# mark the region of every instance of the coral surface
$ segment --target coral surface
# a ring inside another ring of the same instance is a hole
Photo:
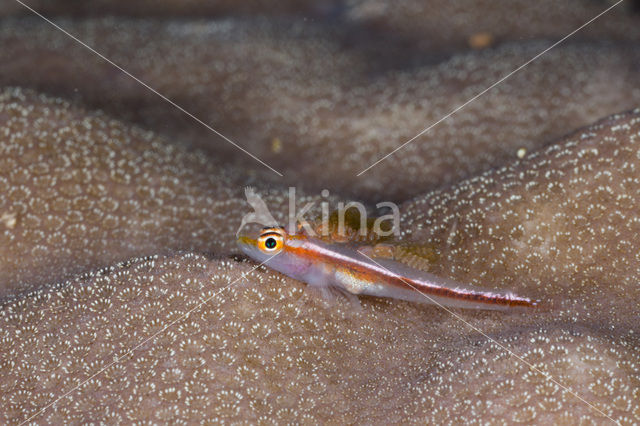
[[[62,27],[285,175],[278,176],[13,0],[0,5],[0,423],[185,423],[316,424],[441,423],[640,424],[640,326],[638,322],[640,254],[640,58],[637,2],[627,0],[541,56],[535,56],[614,3],[604,0],[456,2],[356,0],[252,2],[174,0],[123,2],[28,1]],[[254,186],[278,221],[287,222],[290,184],[296,185],[296,208],[315,202],[306,219],[318,216],[321,202],[361,200],[373,211],[376,200],[400,201],[401,235],[391,243],[394,256],[415,267],[473,286],[505,290],[541,300],[540,309],[505,313],[443,309],[437,306],[373,298],[325,300],[304,284],[242,258],[234,243],[237,228],[252,208],[245,200],[245,186]],[[470,99],[468,105],[358,178],[357,173]],[[500,80],[533,58],[537,58],[508,79]]]
[[[241,174],[217,159],[192,152],[137,127],[129,127],[100,113],[92,113],[70,106],[67,102],[8,87],[0,93],[0,126],[3,138],[0,142],[0,285],[0,299],[18,293],[133,257],[180,251],[207,252],[218,256],[231,254],[236,249],[235,234],[243,215],[251,210],[244,198],[243,186],[255,181],[249,173]],[[269,191],[256,180],[274,216],[281,220],[287,217],[290,205],[287,188]],[[296,199],[298,205],[325,199],[319,196],[309,197],[298,191]]]
[[[491,50],[463,52],[436,64],[378,73],[379,59],[370,59],[357,48],[343,49],[335,32],[320,25],[301,25],[297,21],[233,20],[206,22],[169,22],[105,19],[82,21],[60,20],[60,25],[284,174],[282,179],[127,76],[46,23],[31,19],[10,21],[0,32],[0,40],[7,45],[0,53],[0,83],[26,85],[70,98],[148,127],[174,141],[195,146],[238,163],[238,168],[256,168],[266,180],[335,191],[373,201],[391,199],[398,201],[512,161],[519,149],[534,150],[569,132],[605,116],[635,107],[640,101],[637,77],[640,66],[640,48],[633,44],[602,42],[571,42],[558,46],[361,176],[357,174],[550,46],[551,42],[539,41],[503,44]]]

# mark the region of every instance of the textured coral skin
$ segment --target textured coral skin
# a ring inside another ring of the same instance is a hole
[[[170,108],[39,21],[0,19],[0,82],[38,89],[1,88],[0,98],[0,423],[14,424],[33,416],[36,423],[258,423],[609,424],[607,418],[436,306],[362,297],[359,309],[341,298],[328,303],[301,283],[232,256],[234,232],[248,210],[241,187],[253,183],[276,214],[286,213],[286,183],[323,187],[368,200],[402,199],[402,248],[396,254],[412,265],[467,283],[512,291],[541,299],[545,307],[532,313],[454,312],[568,387],[622,425],[640,424],[639,285],[640,122],[637,49],[637,15],[621,9],[562,46],[482,100],[359,181],[352,174],[549,45],[530,38],[559,38],[611,3],[590,0],[561,3],[510,2],[507,8],[481,2],[431,5],[428,16],[411,10],[417,2],[398,2],[380,13],[377,0],[351,0],[337,24],[303,19],[324,13],[309,2],[281,2],[264,10],[262,2],[206,2],[154,2],[102,2],[93,14],[162,15],[164,19],[61,19],[57,21],[284,171],[287,177],[280,181]],[[484,51],[466,51],[469,36],[489,26],[495,41]],[[176,20],[171,17],[228,13],[235,17],[221,20]],[[46,13],[68,13],[66,2],[45,2]],[[270,13],[269,18],[236,17],[247,13]],[[363,35],[375,35],[369,45],[359,44]],[[530,153],[518,161],[520,147]]]
[[[488,420],[498,417],[510,421],[568,422],[573,418],[603,421],[588,406],[513,358],[436,307],[390,302],[365,301],[361,312],[355,314],[344,300],[327,306],[300,283],[273,273],[250,272],[250,265],[211,261],[199,256],[186,256],[140,260],[35,293],[5,306],[0,321],[4,346],[0,353],[2,420],[11,423],[27,418],[119,357],[119,361],[34,419],[50,423],[98,421],[244,421],[265,423],[291,421],[310,423],[339,419],[343,422],[421,421]],[[554,313],[535,316],[465,314],[465,318],[615,418],[638,422],[637,396],[639,359],[632,336],[556,319]],[[194,307],[190,315],[130,354],[130,350]],[[198,303],[220,292],[201,308]]]
[[[59,20],[62,26],[284,173],[284,182],[337,191],[367,200],[401,200],[512,161],[518,149],[535,150],[574,129],[640,103],[640,90],[637,84],[640,50],[636,45],[601,43],[569,43],[558,47],[357,179],[353,176],[549,46],[552,42],[534,42],[503,45],[489,51],[460,53],[441,63],[386,73],[375,72],[380,61],[369,60],[357,49],[342,49],[336,32],[321,26],[300,25],[297,21],[234,20],[207,22],[166,23],[146,20],[118,21],[119,32],[113,34],[113,19],[82,21]],[[241,162],[241,167],[258,169],[268,180],[277,176],[245,155],[98,58],[40,20],[9,21],[0,37],[9,46],[0,52],[0,82],[32,86],[69,97],[78,98],[92,107],[104,107],[112,114],[145,125],[159,133]],[[273,140],[280,140],[282,148],[274,151]],[[30,66],[37,59],[39,67]]]
[[[222,161],[183,148],[140,128],[130,127],[101,113],[91,113],[71,106],[66,102],[19,89],[8,88],[0,92],[0,128],[4,136],[0,143],[0,300],[12,295],[133,257],[184,250],[229,255],[235,250],[235,233],[243,214],[249,209],[244,199],[243,186],[252,182],[251,175],[238,173]],[[275,217],[282,218],[288,211],[287,188],[269,192],[261,189]],[[302,205],[322,197],[306,197],[298,191],[298,203]]]
[[[453,274],[460,281],[495,285],[535,292],[542,298],[548,297],[563,301],[553,306],[558,315],[578,321],[598,319],[605,329],[614,325],[618,329],[638,332],[638,325],[634,318],[640,294],[637,278],[640,273],[640,222],[638,213],[640,209],[640,109],[629,113],[609,117],[511,165],[460,183],[445,191],[436,191],[407,202],[402,206],[405,241],[411,240],[435,249],[437,260],[431,267],[425,262],[415,265],[433,269],[439,273]]]
[[[34,419],[51,423],[63,421],[242,421],[266,423],[291,421],[394,422],[504,421],[574,423],[606,420],[585,404],[437,307],[365,298],[360,312],[341,298],[329,305],[300,283],[246,263],[216,261],[194,255],[140,259],[35,292],[5,304],[0,317],[2,340],[0,384],[3,422],[22,421],[88,378],[88,382]],[[515,164],[405,204],[404,209],[410,236],[436,244],[453,241],[436,264],[438,271],[459,279],[539,294],[553,309],[528,314],[458,313],[465,319],[623,424],[639,422],[638,392],[640,388],[637,311],[638,240],[617,235],[615,228],[637,235],[637,201],[623,196],[638,193],[638,177],[631,172],[639,167],[640,111],[607,119]],[[520,220],[522,228],[510,244],[503,243],[524,202],[517,191],[528,193],[531,218]],[[193,308],[188,316],[140,347],[140,343]],[[588,216],[584,218],[565,208],[582,204]],[[529,255],[513,256],[514,249],[521,249],[520,240],[530,247]],[[563,215],[544,215],[551,202]],[[594,265],[590,256],[605,256],[610,261]],[[94,378],[89,376],[110,364],[117,356],[119,361]],[[457,233],[450,232],[452,217],[458,217]],[[584,219],[595,222],[591,232],[581,224]],[[548,248],[538,244],[543,238],[552,242]]]

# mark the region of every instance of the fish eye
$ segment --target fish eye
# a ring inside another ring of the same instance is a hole
[[[258,246],[261,251],[265,253],[272,254],[276,253],[283,247],[284,243],[284,239],[283,235],[277,232],[269,231],[264,233],[259,237],[258,242]]]

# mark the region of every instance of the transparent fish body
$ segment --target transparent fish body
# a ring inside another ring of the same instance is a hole
[[[439,304],[448,307],[475,309],[500,310],[535,307],[536,301],[507,292],[487,290],[464,286],[453,280],[437,276],[421,270],[415,269],[393,259],[370,256],[371,250],[366,250],[354,244],[329,242],[303,234],[289,235],[281,228],[267,228],[254,238],[242,235],[239,239],[239,244],[244,253],[258,262],[264,262],[267,266],[288,276],[306,283],[323,291],[334,289],[354,295],[365,295],[398,299],[414,302]],[[275,244],[273,249],[266,247],[265,242],[270,245]]]

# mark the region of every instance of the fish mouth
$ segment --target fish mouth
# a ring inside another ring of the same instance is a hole
[[[257,258],[257,240],[243,235],[237,238],[237,244],[243,253],[249,257],[254,260]]]
[[[254,246],[257,244],[257,240],[243,235],[242,235],[240,236],[239,236],[237,241],[239,245],[243,245]]]

